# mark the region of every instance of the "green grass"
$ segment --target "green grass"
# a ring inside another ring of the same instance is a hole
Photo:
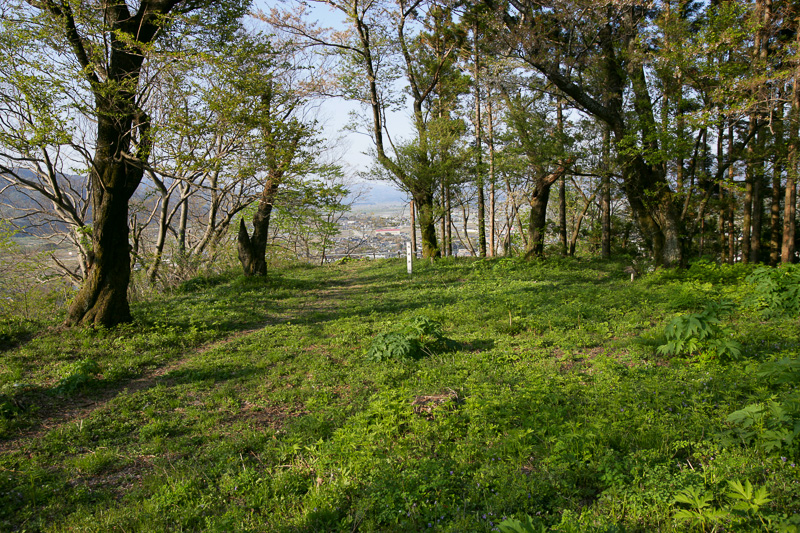
[[[768,433],[795,426],[795,383],[776,383],[758,375],[764,362],[798,358],[800,331],[796,317],[764,318],[746,305],[748,267],[720,268],[701,264],[683,272],[658,272],[631,283],[621,263],[556,260],[528,263],[504,260],[417,262],[413,277],[405,274],[405,261],[356,262],[319,268],[296,266],[273,270],[268,282],[228,276],[190,282],[174,293],[134,306],[135,323],[110,330],[30,329],[0,353],[0,531],[494,531],[504,519],[530,520],[534,531],[710,531],[714,525],[732,530],[790,530],[800,513],[799,441]],[[732,301],[736,311],[723,319],[743,348],[741,360],[723,362],[705,353],[669,357],[656,354],[667,324],[674,316],[702,309],[708,301]],[[418,315],[437,321],[457,347],[415,360],[368,361],[364,355],[376,335],[393,331]],[[787,421],[766,417],[746,429],[726,423],[729,413],[771,398],[785,406]],[[765,488],[770,501],[746,510],[734,508],[729,481]],[[696,509],[676,498],[688,490],[708,494],[707,506]]]

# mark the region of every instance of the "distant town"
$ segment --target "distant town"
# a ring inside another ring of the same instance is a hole
[[[334,261],[344,258],[370,258],[379,259],[406,256],[406,242],[411,242],[412,238],[410,210],[408,204],[361,205],[342,217],[339,222],[340,233],[334,238],[334,248],[326,254],[326,261]],[[464,243],[463,226],[463,216],[453,213],[453,223],[460,229],[453,231],[453,254],[459,256],[471,256],[473,251]],[[468,227],[469,239],[474,243],[477,238],[477,228],[469,222]],[[416,233],[417,255],[421,256],[420,234],[418,228]]]

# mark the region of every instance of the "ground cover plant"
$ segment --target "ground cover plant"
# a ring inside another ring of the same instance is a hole
[[[191,281],[172,293],[133,305],[134,324],[108,329],[62,329],[42,321],[25,325],[27,333],[0,347],[0,530],[7,531],[707,531],[795,531],[800,523],[798,391],[800,332],[795,303],[774,296],[776,284],[790,283],[791,275],[772,276],[748,267],[698,263],[683,271],[658,271],[631,281],[622,263],[563,259],[544,261],[446,260],[416,263],[413,277],[406,274],[404,261],[352,262],[322,267],[293,266],[271,269],[269,280],[251,280],[233,275]],[[396,356],[388,337],[409,342],[415,353]]]

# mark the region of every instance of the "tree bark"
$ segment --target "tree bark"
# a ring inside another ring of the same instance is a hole
[[[784,204],[783,226],[780,263],[793,263],[795,259],[797,186],[797,178],[800,173],[800,61],[795,61],[795,74],[793,82],[789,122],[788,159],[787,178],[786,182]],[[800,46],[800,32],[797,32],[796,43]],[[799,25],[796,21],[795,28]]]
[[[610,170],[610,140],[607,126],[603,131],[603,144],[601,184],[601,257],[604,259],[610,259],[611,255],[611,202],[610,185],[611,179]]]
[[[87,277],[74,299],[67,312],[67,323],[75,325],[95,325],[109,327],[132,319],[127,298],[127,291],[130,278],[130,252],[128,220],[128,204],[132,191],[130,187],[104,191],[98,176],[93,176],[94,208],[94,220],[92,237],[94,258]],[[100,169],[102,164],[106,176],[111,173],[126,175],[131,169],[120,163],[104,165],[95,157],[95,168]],[[137,173],[132,170],[133,179]],[[116,179],[124,180],[124,176]]]
[[[783,132],[784,110],[783,103],[779,103],[776,108],[775,112],[773,146],[776,154],[772,170],[771,198],[770,207],[770,246],[769,265],[776,266],[780,259],[782,237],[781,216],[781,178],[784,168],[784,146]]]
[[[525,258],[539,257],[543,256],[547,208],[551,187],[558,180],[562,178],[566,172],[567,164],[562,164],[557,170],[548,175],[539,177],[534,185],[530,198],[530,203],[531,209],[529,217],[528,237],[527,241]]]
[[[262,192],[257,209],[253,218],[253,234],[249,235],[243,218],[241,219],[237,239],[238,256],[246,277],[266,277],[267,273],[266,254],[266,248],[268,240],[270,220],[275,198],[278,188],[278,184],[275,180],[269,179]]]
[[[446,208],[447,210],[446,199],[445,184],[442,180],[439,201],[439,205],[441,216],[439,222],[439,233],[442,246],[441,255],[444,257],[448,256],[446,233]]]
[[[478,233],[479,251],[481,257],[486,257],[487,253],[487,245],[485,229],[485,215],[486,211],[485,204],[485,197],[482,154],[482,128],[481,105],[479,53],[479,46],[478,42],[479,38],[478,28],[476,20],[473,28],[474,48],[474,74],[475,96],[475,131],[476,153],[476,184],[478,195]]]
[[[420,238],[422,246],[422,258],[436,258],[441,257],[441,251],[438,244],[435,225],[434,202],[434,196],[423,191],[418,191],[414,193],[415,203],[417,207],[417,212],[420,230]]]
[[[748,147],[748,154],[749,158],[745,172],[745,186],[743,202],[742,221],[742,262],[746,264],[750,262],[751,258],[752,218],[754,178],[753,173],[753,147]],[[751,133],[756,128],[755,119],[751,116],[750,129]]]
[[[409,202],[410,215],[411,235],[411,239],[412,257],[416,257],[417,251],[416,223],[416,214],[415,203],[413,199]]]
[[[445,213],[446,217],[446,236],[445,245],[449,256],[454,256],[452,232],[453,223],[452,218],[452,210],[451,189],[449,185],[445,188],[446,198],[446,209]]]
[[[560,252],[562,256],[566,256],[568,252],[567,221],[566,208],[566,180],[564,175],[559,180],[559,222],[558,227],[561,250]],[[563,139],[563,119],[562,100],[558,97],[557,104],[557,122],[556,127],[558,135]]]
[[[529,216],[528,239],[528,244],[525,257],[527,259],[534,257],[542,257],[544,250],[544,240],[546,221],[547,207],[551,186],[544,186],[533,191],[530,203],[531,208]]]
[[[68,309],[66,323],[72,325],[94,325],[111,326],[132,320],[127,295],[131,272],[128,215],[129,201],[142,180],[145,164],[150,154],[149,119],[138,106],[136,90],[145,56],[140,50],[155,41],[162,27],[161,18],[170,12],[178,2],[141,0],[135,13],[130,13],[126,3],[117,3],[102,12],[109,48],[107,63],[102,68],[94,63],[90,53],[93,46],[82,37],[70,3],[30,2],[34,6],[48,11],[62,23],[63,33],[75,58],[82,68],[82,75],[93,93],[97,125],[96,145],[91,174],[91,190],[93,206],[92,238],[94,261],[85,281]],[[102,77],[97,74],[98,67],[104,70]]]

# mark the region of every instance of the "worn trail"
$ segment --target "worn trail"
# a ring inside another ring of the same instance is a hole
[[[343,299],[351,295],[353,289],[359,289],[346,281],[332,279],[325,286],[307,292],[301,304],[290,314],[275,317],[188,351],[181,357],[155,369],[146,371],[141,375],[128,381],[94,389],[89,394],[75,394],[68,398],[58,398],[43,392],[32,400],[38,405],[38,421],[33,425],[23,429],[8,439],[0,441],[0,455],[27,449],[34,443],[43,438],[48,432],[80,423],[94,413],[103,409],[121,394],[134,394],[146,391],[160,384],[170,384],[169,374],[179,370],[205,353],[219,348],[269,327],[305,316],[335,313]]]

